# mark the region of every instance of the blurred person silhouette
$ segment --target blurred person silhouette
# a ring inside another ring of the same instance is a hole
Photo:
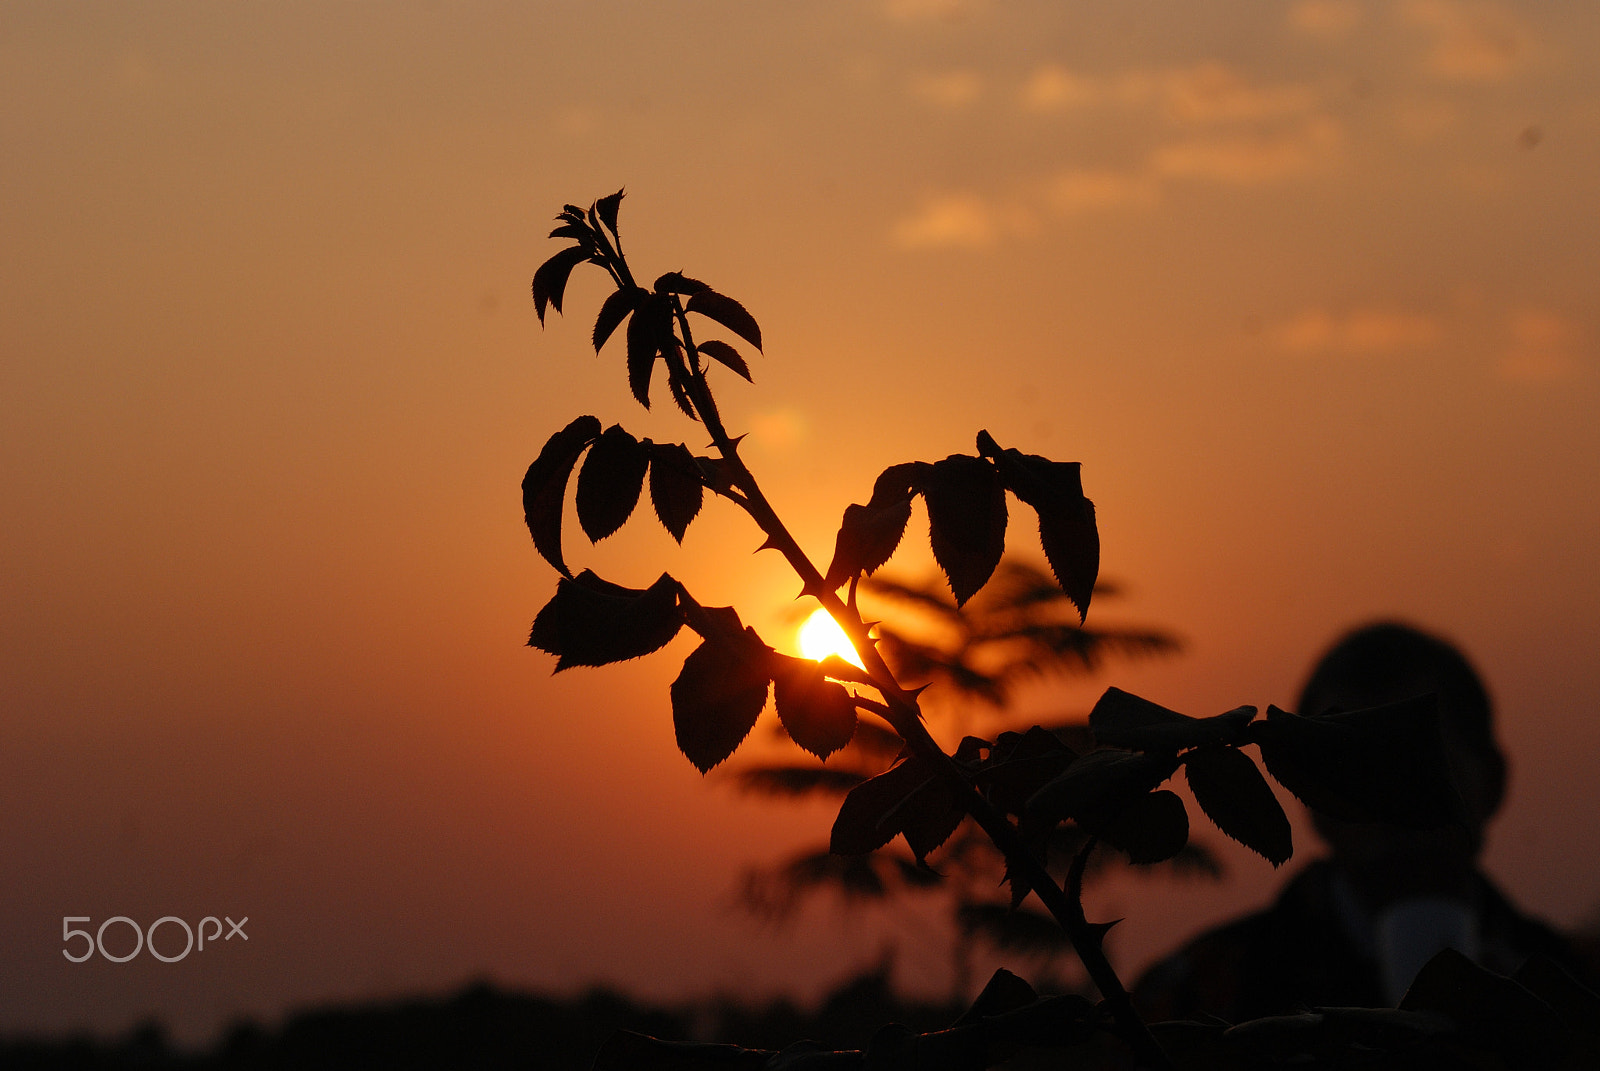
[[[1346,634],[1319,660],[1301,692],[1299,714],[1368,707],[1431,693],[1437,696],[1443,740],[1452,776],[1470,819],[1467,828],[1420,831],[1385,825],[1344,823],[1313,812],[1313,823],[1330,852],[1295,875],[1270,907],[1205,933],[1148,970],[1135,988],[1135,1002],[1152,1022],[1209,1013],[1232,1022],[1319,1006],[1393,1007],[1423,965],[1448,945],[1489,969],[1510,975],[1530,956],[1541,952],[1580,978],[1585,972],[1567,943],[1548,926],[1520,912],[1476,867],[1485,827],[1504,799],[1508,765],[1495,737],[1491,701],[1478,675],[1462,653],[1446,641],[1405,624],[1381,621]]]

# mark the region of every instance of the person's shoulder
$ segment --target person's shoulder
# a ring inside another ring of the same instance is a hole
[[[1271,957],[1287,930],[1298,929],[1321,896],[1320,888],[1326,878],[1321,865],[1314,863],[1290,881],[1273,903],[1203,931],[1176,950],[1147,968],[1134,987],[1133,996],[1142,1013],[1156,1022],[1202,1012],[1232,1019],[1247,990],[1256,985],[1263,960]]]

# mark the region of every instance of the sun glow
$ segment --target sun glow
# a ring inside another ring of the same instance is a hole
[[[830,655],[835,655],[861,668],[862,662],[846,634],[827,612],[819,607],[807,619],[799,630],[798,641],[802,656],[807,659],[820,661]]]

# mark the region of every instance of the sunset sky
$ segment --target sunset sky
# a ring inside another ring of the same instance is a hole
[[[527,290],[556,211],[626,187],[621,235],[640,276],[680,269],[745,302],[767,337],[750,385],[725,375],[718,399],[768,493],[814,558],[827,559],[841,514],[888,464],[972,451],[974,434],[1081,466],[1120,599],[1095,603],[1090,622],[1163,626],[1185,638],[1185,653],[1030,695],[1039,716],[1083,711],[1111,683],[1193,714],[1293,701],[1306,667],[1337,632],[1374,616],[1403,616],[1460,640],[1492,686],[1513,768],[1509,804],[1490,834],[1486,867],[1516,901],[1564,926],[1600,913],[1600,574],[1600,6],[1578,1],[1332,0],[1127,4],[929,0],[706,3],[5,3],[0,14],[0,808],[0,1031],[122,1030],[150,1015],[197,1043],[246,1013],[267,1020],[314,1002],[442,992],[475,977],[566,993],[603,981],[651,998],[819,992],[898,942],[901,979],[940,992],[945,962],[892,925],[819,908],[777,932],[730,906],[741,869],[825,835],[828,806],[776,807],[698,773],[674,748],[667,690],[691,641],[622,667],[561,673],[523,642],[556,581],[523,526],[518,482],[547,436],[581,413],[702,451],[705,441],[664,402],[647,414],[629,397],[619,349],[595,358],[587,335],[605,288],[590,269],[542,331]],[[774,646],[793,651],[793,579],[734,507],[710,502],[679,549],[646,514],[596,548],[571,527],[566,560],[640,587],[669,570],[708,604],[732,603]],[[1222,849],[1234,879],[1222,887],[1125,880],[1092,891],[1090,917],[1128,916],[1113,949],[1130,972],[1197,927],[1263,901],[1282,877],[1243,851]],[[247,935],[174,962],[65,962],[61,918],[248,916]],[[913,578],[931,569],[921,508],[892,567]],[[1036,554],[1030,515],[1016,509],[1010,545]]]

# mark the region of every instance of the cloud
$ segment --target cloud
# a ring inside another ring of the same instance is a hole
[[[1309,309],[1271,328],[1267,336],[1279,349],[1296,354],[1322,353],[1349,356],[1373,356],[1428,349],[1437,344],[1444,332],[1435,317],[1421,313],[1376,309],[1356,309],[1338,315],[1323,309]]]
[[[985,0],[885,0],[884,10],[891,18],[902,21],[946,20],[951,21],[977,16],[986,5]]]
[[[1365,12],[1362,6],[1353,0],[1300,0],[1289,8],[1288,19],[1290,26],[1296,30],[1311,36],[1333,39],[1345,37],[1365,19]]]
[[[1045,65],[1035,70],[1021,89],[1020,100],[1025,109],[1037,112],[1056,112],[1080,108],[1097,102],[1104,98],[1104,89],[1099,81],[1077,74],[1057,65]]]
[[[1108,169],[1075,168],[1061,171],[1048,184],[1045,196],[1050,207],[1060,214],[1078,214],[1084,212],[1128,207],[1145,208],[1154,206],[1159,199],[1159,185],[1154,176],[1147,173],[1125,172]]]
[[[981,77],[974,72],[963,70],[936,74],[921,74],[912,78],[909,89],[914,97],[946,110],[958,110],[971,104],[982,95],[984,86]]]
[[[1526,308],[1513,313],[1507,325],[1510,338],[1509,346],[1501,358],[1497,371],[1503,379],[1523,383],[1546,383],[1571,379],[1580,372],[1581,366],[1577,353],[1580,337],[1577,326],[1562,316],[1542,309]]]
[[[984,248],[994,245],[999,238],[1000,228],[996,212],[985,199],[975,194],[959,193],[925,198],[918,211],[895,226],[893,236],[896,244],[903,248],[918,249],[945,247],[968,248]]]
[[[1429,73],[1442,80],[1458,82],[1503,82],[1529,60],[1533,42],[1531,32],[1510,9],[1491,2],[1463,2],[1459,0],[1407,0],[1399,11],[1403,22],[1422,31],[1429,41],[1424,63]]]
[[[1342,128],[1331,118],[1318,118],[1295,129],[1275,134],[1248,133],[1196,136],[1160,147],[1153,152],[1151,160],[1154,171],[1163,177],[1203,179],[1234,186],[1254,186],[1295,177],[1311,171],[1330,160],[1337,152],[1343,141]]]
[[[1168,117],[1178,122],[1205,124],[1228,122],[1248,122],[1304,114],[1315,109],[1319,96],[1311,86],[1295,83],[1262,86],[1253,84],[1230,66],[1217,62],[1208,62],[1191,67],[1171,70],[1160,75],[1159,89],[1163,107]]]

